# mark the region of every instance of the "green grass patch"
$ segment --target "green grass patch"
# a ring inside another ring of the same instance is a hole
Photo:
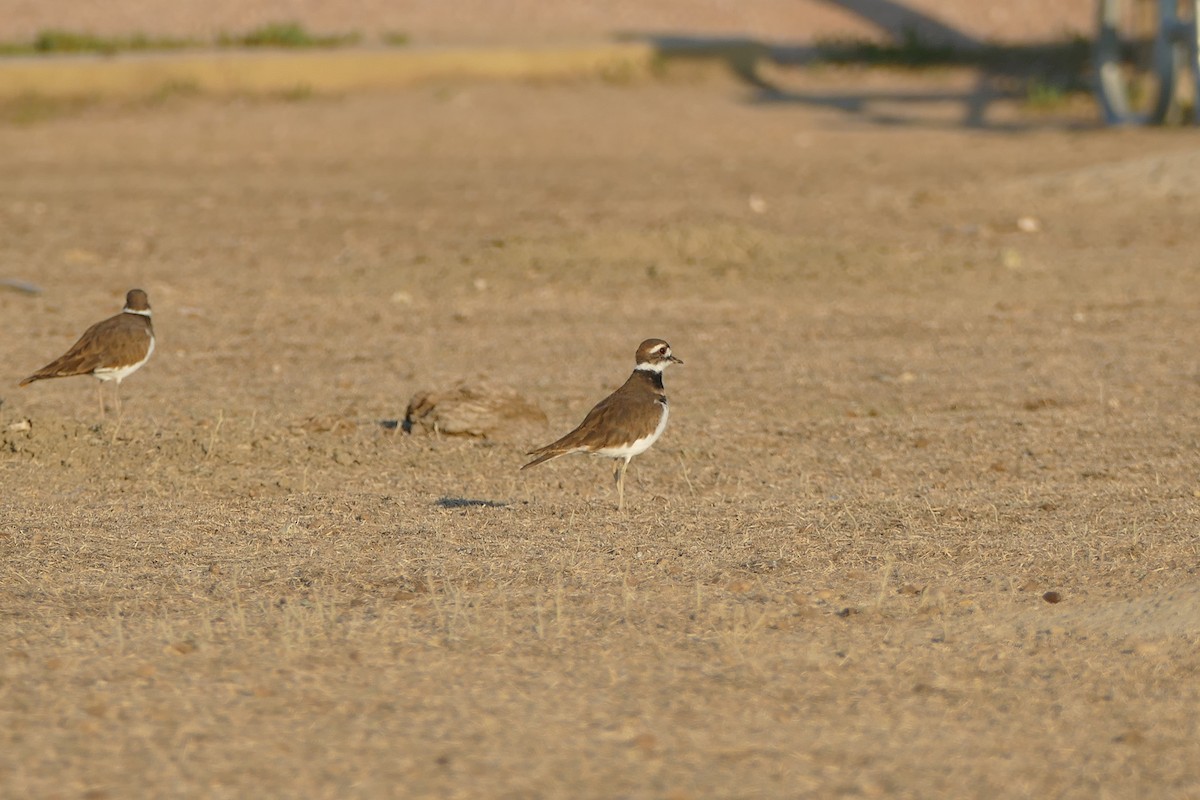
[[[84,54],[114,55],[118,53],[168,51],[209,47],[240,48],[276,47],[281,48],[336,48],[358,44],[362,38],[359,33],[348,33],[321,35],[311,33],[298,23],[283,22],[265,25],[243,34],[222,33],[213,40],[203,40],[138,34],[108,37],[83,32],[55,29],[42,30],[32,40],[0,42],[0,57]],[[385,34],[384,42],[391,45],[408,44],[408,37],[399,33]]]
[[[868,66],[884,66],[916,69],[961,64],[967,51],[948,45],[931,44],[925,41],[912,30],[907,30],[899,42],[878,42],[874,41],[833,39],[817,42],[817,49],[821,61],[833,64],[858,64]]]
[[[1030,80],[1026,86],[1025,105],[1032,110],[1041,111],[1051,111],[1059,109],[1066,104],[1069,99],[1068,91],[1063,87],[1042,79],[1036,78]]]
[[[989,44],[968,48],[927,42],[912,31],[907,31],[899,42],[839,41],[817,43],[819,62],[837,65],[854,65],[915,71],[957,67],[978,69],[992,76],[1023,98],[1027,108],[1037,111],[1053,111],[1064,107],[1075,95],[1091,91],[1091,42],[1082,36],[1069,36],[1056,41],[1028,44]]]
[[[952,66],[977,67],[1008,72],[1086,74],[1091,68],[1091,42],[1086,37],[1075,35],[1049,42],[1029,44],[985,44],[978,47],[960,47],[927,41],[910,28],[895,42],[881,42],[861,40],[827,40],[816,44],[819,61],[830,64],[887,67],[916,70]]]
[[[241,35],[220,34],[216,40],[219,47],[246,47],[250,48],[267,47],[290,48],[334,48],[352,45],[361,41],[361,35],[354,33],[321,35],[313,34],[296,22],[281,22],[268,24]]]
[[[31,41],[19,42],[0,42],[0,56],[17,56],[71,54],[100,54],[109,55],[121,52],[158,51],[175,50],[201,46],[200,42],[192,39],[165,37],[152,37],[141,33],[128,36],[106,37],[85,33],[51,29],[40,32]]]
[[[387,46],[397,47],[406,46],[411,43],[411,38],[408,34],[401,32],[384,32],[381,37],[382,43]]]

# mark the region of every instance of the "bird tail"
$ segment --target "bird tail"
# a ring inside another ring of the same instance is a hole
[[[537,455],[538,457],[522,466],[522,470],[526,469],[570,452],[569,450],[552,449],[553,445],[548,448],[542,448],[538,450],[532,451],[526,455]]]
[[[54,378],[67,377],[91,373],[99,364],[94,354],[90,354],[76,352],[79,342],[70,351],[59,358],[43,367],[22,381],[19,385],[24,386],[35,381]]]

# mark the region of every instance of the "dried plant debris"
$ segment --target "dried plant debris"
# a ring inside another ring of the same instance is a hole
[[[421,391],[414,395],[408,404],[403,425],[405,431],[411,433],[418,430],[448,435],[460,435],[502,440],[521,438],[533,428],[543,429],[549,421],[543,411],[512,388],[488,382],[461,382],[448,389]]]

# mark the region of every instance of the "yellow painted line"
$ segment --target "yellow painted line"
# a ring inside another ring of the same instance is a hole
[[[95,96],[134,96],[170,87],[185,87],[211,93],[266,93],[302,89],[320,93],[399,87],[436,79],[543,79],[589,77],[628,79],[649,75],[655,63],[656,49],[647,43],[616,43],[576,47],[540,48],[415,49],[304,51],[229,51],[87,56],[0,58],[0,98],[33,95],[64,97]]]

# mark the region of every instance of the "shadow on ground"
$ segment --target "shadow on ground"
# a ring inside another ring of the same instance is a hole
[[[919,11],[888,0],[826,0],[873,23],[880,30],[881,40],[833,40],[811,44],[775,44],[752,38],[695,36],[684,33],[638,32],[622,34],[622,38],[652,43],[662,64],[707,61],[717,61],[754,90],[752,102],[767,104],[790,103],[837,109],[881,125],[915,124],[914,116],[875,111],[877,104],[950,104],[962,107],[958,125],[968,128],[1011,128],[1015,125],[989,120],[989,111],[998,100],[1017,100],[1044,107],[1056,105],[1071,94],[1089,91],[1091,83],[1091,42],[1079,35],[1022,44],[996,44],[982,41]],[[822,65],[894,68],[907,71],[940,68],[971,68],[978,74],[970,88],[939,91],[876,91],[811,92],[787,87],[781,77],[787,69]]]

